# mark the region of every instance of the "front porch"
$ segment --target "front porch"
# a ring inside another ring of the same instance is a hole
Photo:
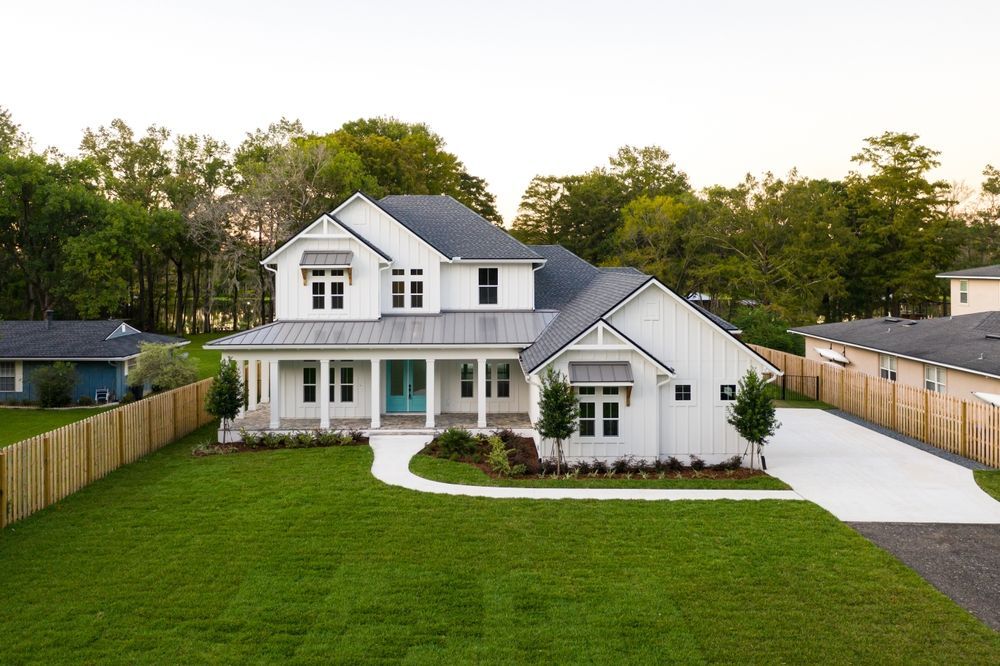
[[[335,430],[355,430],[367,432],[383,432],[401,430],[442,430],[453,427],[458,427],[473,430],[481,429],[492,430],[508,428],[515,430],[531,430],[533,426],[527,413],[486,413],[486,427],[479,426],[478,413],[440,413],[436,415],[434,428],[427,428],[425,415],[420,413],[392,414],[381,414],[379,428],[372,428],[371,418],[331,418],[328,429]],[[276,428],[271,418],[270,403],[260,403],[255,409],[245,412],[233,421],[232,431],[246,430],[256,432],[286,432],[309,431],[323,428],[319,418],[280,417]]]

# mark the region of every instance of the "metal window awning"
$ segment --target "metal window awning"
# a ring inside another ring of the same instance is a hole
[[[826,348],[817,348],[814,348],[819,355],[828,360],[843,364],[849,364],[850,360],[842,354],[832,349]]]
[[[345,269],[349,284],[353,284],[353,276],[351,267],[354,255],[352,251],[304,251],[300,259],[300,267],[302,271],[303,284],[307,284],[307,274],[314,269]]]
[[[576,386],[609,386],[625,388],[626,406],[630,405],[632,388],[634,384],[634,379],[630,363],[626,361],[595,361],[591,362],[569,362],[569,374],[570,384]]]

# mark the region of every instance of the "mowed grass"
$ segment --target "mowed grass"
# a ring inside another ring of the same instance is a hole
[[[22,440],[78,421],[108,410],[111,407],[95,407],[89,408],[54,409],[12,408],[0,408],[0,448]]]
[[[221,357],[221,352],[217,350],[205,350],[203,345],[220,338],[232,334],[232,332],[213,332],[183,336],[191,342],[182,348],[196,364],[198,371],[198,379],[204,379],[210,377],[214,377],[217,373]]]
[[[582,475],[577,478],[551,478],[498,479],[491,477],[480,469],[469,464],[423,455],[417,455],[411,460],[410,469],[414,474],[428,479],[449,483],[486,486],[528,487],[589,488],[663,488],[686,489],[741,489],[774,490],[789,489],[788,485],[776,478],[765,475],[743,479],[671,478],[658,479],[654,472],[649,478],[615,479],[592,478]]]
[[[974,474],[975,479],[982,489],[1000,502],[1000,470],[976,470]]]
[[[212,434],[210,428],[122,470],[0,534],[3,600],[0,604],[0,663],[273,663],[665,663],[995,663],[1000,637],[934,589],[919,576],[814,505],[804,502],[602,502],[506,500],[428,495],[384,485],[369,475],[372,454],[368,447],[296,450],[191,458],[191,444]]]

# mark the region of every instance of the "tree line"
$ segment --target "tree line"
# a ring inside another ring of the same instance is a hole
[[[485,180],[473,175],[430,127],[387,118],[357,119],[327,134],[308,133],[298,121],[283,120],[249,133],[235,149],[210,136],[177,134],[156,125],[139,134],[120,119],[82,133],[78,156],[68,157],[53,149],[35,150],[29,135],[0,107],[0,317],[38,318],[49,308],[67,318],[126,317],[141,328],[181,333],[253,326],[272,319],[272,280],[258,262],[299,228],[359,189],[377,197],[388,193],[449,194],[499,225],[502,221]],[[912,134],[888,132],[866,139],[852,159],[856,167],[839,180],[807,178],[798,174],[747,176],[741,183],[696,189],[664,148],[624,146],[603,165],[577,175],[538,175],[529,183],[510,231],[526,243],[559,243],[597,265],[635,265],[683,295],[700,294],[717,313],[732,319],[759,342],[787,348],[781,333],[787,325],[889,314],[930,315],[944,312],[947,286],[932,276],[942,270],[1000,262],[1000,171],[987,164],[980,191],[930,178],[940,155]]]
[[[0,108],[0,317],[11,319],[38,318],[51,308],[62,318],[126,317],[141,328],[181,333],[246,328],[273,318],[272,281],[259,262],[303,225],[359,189],[377,197],[390,193],[449,194],[499,224],[495,200],[483,179],[469,173],[465,166],[426,125],[381,118],[356,120],[326,134],[307,133],[298,121],[283,120],[252,132],[234,149],[212,136],[177,134],[156,125],[139,134],[120,119],[82,133],[78,156],[68,157],[53,149],[35,150],[32,141],[5,109]]]

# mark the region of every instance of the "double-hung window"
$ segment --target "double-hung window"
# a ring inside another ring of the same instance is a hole
[[[510,398],[510,363],[504,363],[495,364],[488,363],[486,367],[486,397],[490,398],[494,396],[493,386],[495,373],[496,390],[494,395],[498,398]]]
[[[479,284],[479,304],[488,305],[496,305],[498,302],[498,268],[481,268],[478,270]]]
[[[470,398],[474,397],[474,366],[470,363],[463,363],[461,367],[460,382],[460,394],[462,398]]]
[[[316,403],[317,374],[317,368],[308,366],[303,368],[303,403]]]
[[[405,275],[405,269],[392,269],[392,273],[393,279],[391,284],[392,304],[392,308],[404,308],[406,303],[405,290],[405,279],[398,279]]]
[[[340,369],[340,401],[344,403],[350,403],[354,401],[354,382],[353,367],[349,366],[342,366]],[[330,395],[333,395],[332,390]]]
[[[0,392],[12,392],[16,390],[16,371],[15,362],[11,361],[0,361]]]
[[[423,307],[423,289],[424,285],[422,277],[423,275],[423,269],[411,269],[410,272],[411,279],[410,284],[410,307],[418,309]]]
[[[344,309],[344,282],[340,281],[332,281],[330,284],[330,305],[331,309]]]
[[[581,437],[594,437],[596,434],[596,404],[591,397],[590,399],[581,399],[579,403],[579,415],[578,432]],[[590,389],[592,394],[593,387],[581,387],[580,392],[581,396],[587,396],[588,394],[585,389]]]
[[[925,389],[933,392],[942,393],[946,393],[946,369],[938,366],[930,365],[924,365],[925,385]]]
[[[891,381],[896,381],[897,377],[897,360],[895,356],[884,354],[879,354],[879,374],[882,379],[887,379]]]
[[[582,386],[577,389],[579,404],[578,432],[580,437],[595,437],[599,435],[606,438],[616,438],[620,436],[620,414],[621,404],[619,398],[619,387],[602,387],[599,395],[596,386]],[[600,429],[597,428],[600,421]]]
[[[959,302],[962,304],[968,304],[969,300],[969,284],[968,280],[959,280]]]
[[[312,308],[315,310],[320,310],[325,308],[325,291],[326,283],[322,281],[314,281],[312,284]]]

